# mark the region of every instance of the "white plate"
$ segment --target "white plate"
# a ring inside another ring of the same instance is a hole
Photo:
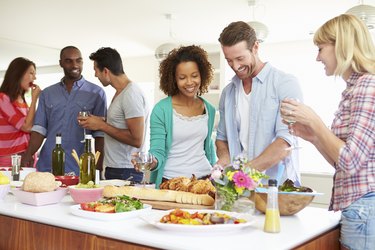
[[[105,186],[109,185],[118,186],[127,186],[131,184],[131,182],[129,181],[127,181],[119,179],[112,179],[110,180],[101,180],[99,183],[100,186]]]
[[[277,193],[282,194],[298,195],[313,196],[323,195],[325,193],[319,193],[315,191],[311,192],[292,192],[280,191]],[[267,193],[267,188],[261,187],[259,189],[259,187],[254,190],[258,193]]]
[[[163,216],[168,214],[174,210],[162,211],[157,211],[153,210],[153,212],[149,214],[145,214],[140,216],[141,219],[154,226],[160,229],[169,231],[184,232],[184,233],[188,232],[211,233],[225,232],[226,233],[235,231],[240,230],[251,225],[255,222],[255,217],[250,214],[239,213],[223,211],[219,210],[203,210],[185,209],[181,209],[190,213],[198,212],[203,213],[210,213],[217,212],[230,215],[229,216],[235,217],[239,219],[244,219],[248,222],[237,224],[226,224],[204,225],[191,225],[175,224],[171,224],[161,223],[160,220]]]
[[[148,211],[151,211],[152,207],[151,205],[145,204],[144,203],[144,208],[142,209],[127,212],[115,213],[109,213],[95,212],[82,210],[79,205],[74,205],[70,207],[70,212],[75,215],[78,216],[91,219],[104,221],[108,221],[126,219],[136,217]]]

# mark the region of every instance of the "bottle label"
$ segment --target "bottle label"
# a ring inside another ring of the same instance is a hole
[[[61,138],[62,137],[58,136],[56,138],[56,144],[61,144]]]

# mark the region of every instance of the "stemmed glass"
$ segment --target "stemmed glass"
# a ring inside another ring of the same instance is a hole
[[[88,117],[90,115],[90,111],[84,110],[82,111],[80,111],[78,115],[78,120],[82,119],[82,117]],[[81,143],[85,143],[86,131],[86,130],[87,129],[83,128],[84,129],[84,133],[83,140],[81,140]]]
[[[293,124],[297,121],[289,119],[288,120],[284,120],[290,125],[290,129],[289,132],[292,136],[292,145],[289,147],[284,150],[286,150],[290,151],[291,150],[300,149],[303,147],[297,146],[297,139],[294,133]],[[299,100],[295,98],[288,98],[290,99],[299,102]],[[290,114],[292,113],[292,110],[289,110]]]
[[[146,184],[146,172],[150,170],[154,159],[154,157],[151,153],[147,152],[137,152],[132,155],[134,162],[135,160],[136,168],[143,173],[143,175],[141,183],[144,188]]]
[[[292,167],[293,169],[293,157],[292,151],[295,150],[301,149],[303,147],[298,146],[297,142],[297,138],[294,133],[293,124],[297,122],[289,117],[289,119],[283,119],[289,124],[289,128],[290,126],[289,132],[292,136],[292,144],[288,147],[284,149],[290,153],[282,160],[283,164],[283,167],[286,168]],[[278,182],[278,185],[280,185],[283,183],[279,183],[279,180],[283,179],[282,178],[282,172],[283,174],[285,170],[281,171],[279,171]],[[289,112],[289,116],[292,114],[293,110],[289,109],[288,112]],[[299,100],[295,98],[288,98],[298,102],[299,102]]]

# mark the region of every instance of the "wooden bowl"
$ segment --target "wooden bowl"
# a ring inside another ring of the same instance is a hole
[[[296,214],[311,203],[315,196],[310,194],[309,195],[285,193],[279,193],[278,196],[278,202],[280,214],[284,216]],[[267,212],[266,211],[267,199],[267,193],[260,193],[256,192],[255,195],[255,203],[256,209],[263,213]]]

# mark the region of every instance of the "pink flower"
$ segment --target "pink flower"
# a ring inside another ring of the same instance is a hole
[[[240,188],[243,187],[251,190],[255,189],[256,185],[256,183],[247,175],[241,171],[237,171],[233,176],[233,180],[236,186]]]

